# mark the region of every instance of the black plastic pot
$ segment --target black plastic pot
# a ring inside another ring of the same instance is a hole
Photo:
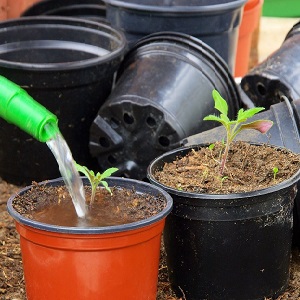
[[[125,34],[130,48],[137,40],[152,33],[166,31],[172,31],[185,33],[198,38],[213,48],[228,64],[231,71],[234,71],[235,58],[239,27],[241,20],[241,15],[243,6],[247,0],[197,0],[193,1],[179,0],[175,1],[139,0],[122,1],[108,0],[104,0],[107,7],[106,17],[112,25],[121,29]]]
[[[58,116],[60,129],[71,149],[74,159],[80,163],[96,167],[97,163],[90,155],[88,146],[89,140],[89,129],[99,109],[111,91],[114,74],[123,58],[126,45],[126,41],[122,33],[107,25],[80,19],[41,16],[39,17],[25,17],[4,22],[0,24],[0,73],[26,90],[32,97]],[[17,184],[26,183],[59,177],[58,166],[47,146],[31,139],[28,135],[0,119],[0,175],[3,179]]]
[[[300,76],[299,67],[300,55],[299,57],[300,49],[300,21],[290,30],[280,48],[274,52],[266,59],[261,63],[254,67],[247,75],[242,78],[241,87],[256,106],[262,106],[268,109],[272,104],[280,102],[282,95],[286,96],[290,101],[300,99]]]
[[[154,177],[155,170],[161,170],[165,162],[171,162],[184,155],[194,147],[184,147],[166,153],[154,160],[150,165],[148,171],[148,177],[151,183],[164,189],[172,196],[174,203],[173,211],[167,218],[164,234],[164,238],[169,276],[172,287],[179,297],[184,295],[187,300],[201,300],[208,299],[221,300],[225,299],[236,300],[244,299],[255,300],[279,296],[288,286],[292,235],[292,219],[293,201],[296,194],[296,184],[300,177],[300,170],[290,179],[272,187],[257,191],[244,193],[223,195],[190,193],[173,189],[158,182]]]
[[[118,72],[118,77],[115,87],[105,103],[100,109],[93,123],[90,133],[90,150],[92,155],[98,158],[99,165],[104,169],[113,166],[118,167],[122,175],[133,178],[142,179],[146,177],[146,170],[150,161],[159,155],[178,146],[180,140],[192,134],[207,130],[216,124],[208,122],[203,122],[203,117],[214,111],[214,105],[211,94],[215,87],[229,102],[229,115],[234,116],[240,106],[240,98],[235,82],[230,73],[226,64],[218,54],[210,47],[196,38],[184,34],[168,32],[164,33],[154,34],[142,40],[127,54]]]
[[[266,135],[254,130],[246,130],[241,132],[237,135],[236,140],[241,140],[256,143],[269,143],[269,144],[287,148],[296,153],[300,153],[300,138],[299,134],[300,114],[300,100],[297,100],[290,103],[288,99],[284,96],[281,97],[282,102],[272,105],[269,110],[260,113],[253,117],[250,121],[261,119],[266,119],[275,122]],[[181,145],[187,146],[205,143],[211,143],[222,140],[226,135],[223,125],[204,132],[188,137],[181,142]],[[293,237],[293,243],[298,246],[300,246],[300,194],[298,193],[295,199],[294,208]],[[298,191],[300,188],[300,183],[298,183]]]

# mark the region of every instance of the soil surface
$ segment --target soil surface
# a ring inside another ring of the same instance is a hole
[[[0,177],[0,300],[26,300],[24,281],[23,275],[22,262],[19,245],[19,238],[15,228],[13,220],[6,211],[6,204],[9,197],[21,188],[10,184],[4,181]],[[297,247],[294,247],[292,254],[291,274],[289,286],[286,292],[281,296],[276,299],[278,300],[295,300],[300,299],[300,253]],[[157,300],[186,300],[184,299],[176,298],[174,294],[172,293],[168,279],[166,263],[165,262],[165,254],[162,243],[161,252],[161,257],[159,269],[158,287]]]
[[[96,190],[94,199],[91,201],[91,188],[85,185],[85,194],[87,199],[90,200],[87,207],[86,216],[84,220],[77,217],[72,200],[66,186],[54,186],[33,184],[33,186],[21,195],[14,198],[12,205],[16,211],[26,217],[43,223],[62,226],[74,227],[78,226],[91,227],[111,226],[130,223],[142,220],[158,214],[165,208],[165,199],[160,196],[156,197],[148,194],[136,193],[135,189],[129,189],[118,187],[111,188],[111,193],[102,188]]]
[[[157,170],[154,176],[158,181],[166,186],[176,189],[194,193],[224,194],[246,192],[263,189],[279,183],[293,176],[300,168],[300,156],[284,149],[272,147],[265,144],[260,146],[251,144],[244,142],[235,142],[231,144],[226,161],[225,167],[221,170],[225,145],[219,141],[211,147],[193,148],[186,153],[182,153],[182,157],[174,157],[172,161],[165,162],[162,170]]]

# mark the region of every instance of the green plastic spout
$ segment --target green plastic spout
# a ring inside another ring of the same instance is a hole
[[[58,122],[57,117],[36,101],[23,89],[21,87],[2,76],[0,76],[0,116],[6,121],[15,125],[32,136],[36,139],[42,142],[46,142],[59,132],[57,124]],[[50,125],[45,129],[46,124]]]

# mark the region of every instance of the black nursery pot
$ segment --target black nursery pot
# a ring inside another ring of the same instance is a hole
[[[280,48],[272,53],[269,57],[252,69],[247,75],[242,78],[241,87],[256,106],[262,106],[268,109],[273,104],[280,102],[282,95],[286,96],[290,101],[300,99],[300,75],[299,71],[300,51],[300,22],[297,22],[289,32]]]
[[[90,150],[92,155],[97,158],[100,166],[104,169],[114,166],[118,167],[121,174],[131,178],[142,179],[146,178],[146,169],[152,159],[161,154],[178,146],[179,141],[185,137],[209,129],[216,125],[212,122],[203,122],[203,117],[214,112],[214,105],[211,92],[215,87],[229,102],[229,113],[231,117],[235,116],[240,106],[240,98],[235,82],[222,58],[210,47],[196,38],[180,33],[167,32],[150,35],[138,42],[125,57],[118,71],[118,75],[115,87],[105,103],[100,109],[91,127],[90,134]]]
[[[143,0],[118,1],[112,0],[104,0],[107,7],[106,17],[111,24],[121,29],[125,34],[130,47],[137,41],[143,37],[152,33],[166,31],[182,32],[198,38],[213,48],[228,64],[231,71],[234,71],[235,58],[238,36],[239,27],[241,20],[243,6],[247,0],[196,0],[192,1],[182,0],[173,1]]]
[[[122,33],[107,25],[76,18],[39,16],[37,17],[25,17],[0,23],[0,74],[24,88],[34,99],[58,116],[59,122],[59,127],[73,154],[74,159],[79,163],[93,167],[97,166],[97,162],[90,155],[88,146],[90,126],[99,109],[111,91],[114,74],[123,58],[126,45],[126,40]],[[60,176],[57,163],[46,145],[32,139],[18,128],[0,119],[0,175],[3,179],[17,184],[30,183],[34,180],[38,181],[55,178]]]
[[[223,195],[190,193],[173,189],[158,182],[154,177],[154,171],[162,169],[164,163],[174,161],[178,157],[184,156],[194,147],[183,147],[164,154],[153,161],[148,167],[148,177],[151,183],[162,188],[172,196],[174,204],[172,213],[168,216],[164,233],[164,240],[167,257],[167,263],[171,285],[178,296],[184,296],[190,300],[200,300],[209,299],[222,300],[226,299],[237,300],[245,299],[254,300],[276,297],[283,293],[288,285],[292,235],[292,220],[293,200],[297,191],[297,182],[300,177],[300,170],[290,179],[275,186],[258,191],[236,194]]]
[[[300,121],[300,99],[291,102],[284,96],[281,97],[281,102],[271,105],[270,109],[262,112],[256,115],[249,120],[250,122],[261,119],[270,120],[274,123],[268,132],[268,134],[262,134],[259,132],[254,130],[250,131],[246,130],[241,132],[237,135],[236,140],[246,141],[256,143],[267,143],[281,147],[284,147],[296,153],[300,153],[300,137],[299,133],[300,129],[299,127]],[[223,126],[219,126],[207,131],[196,134],[181,141],[182,146],[187,146],[206,143],[213,143],[218,140],[221,140],[227,135]],[[293,243],[298,246],[300,246],[300,193],[298,193],[295,199],[294,208],[293,237]],[[300,182],[298,182],[298,190],[300,186]]]

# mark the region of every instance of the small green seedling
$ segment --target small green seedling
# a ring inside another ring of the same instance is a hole
[[[104,179],[110,176],[115,172],[118,171],[118,168],[110,168],[104,171],[102,174],[99,172],[95,175],[94,171],[90,170],[86,167],[80,165],[75,162],[75,166],[77,170],[77,171],[82,173],[87,177],[90,182],[92,190],[91,198],[90,203],[93,203],[98,185],[102,184],[107,191],[111,194],[112,194],[111,190],[108,185],[108,184]]]
[[[181,191],[183,190],[180,183],[177,184],[177,188],[180,192]]]
[[[273,173],[273,180],[275,181],[276,180],[276,176],[279,170],[277,167],[275,167],[272,169]]]
[[[215,145],[213,142],[212,144],[210,144],[208,148],[212,151],[214,149]]]
[[[228,117],[228,105],[225,99],[224,100],[217,90],[213,90],[212,95],[215,102],[215,108],[220,112],[220,116],[213,115],[209,115],[204,118],[204,120],[216,121],[221,123],[225,127],[226,131],[226,140],[224,152],[223,152],[220,164],[220,175],[223,176],[223,174],[231,142],[232,142],[238,133],[245,129],[254,129],[260,131],[261,133],[265,133],[273,126],[273,122],[269,120],[257,120],[249,123],[245,123],[247,120],[264,109],[263,107],[256,107],[245,110],[242,107],[238,112],[236,120],[230,120]]]
[[[221,188],[223,186],[223,182],[227,179],[228,179],[228,176],[223,176],[221,179]]]

